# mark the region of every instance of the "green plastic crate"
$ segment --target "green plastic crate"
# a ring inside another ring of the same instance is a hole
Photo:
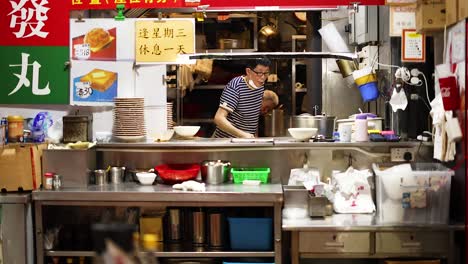
[[[243,183],[244,180],[259,180],[263,183],[267,183],[269,180],[270,168],[232,168],[231,171],[231,175],[232,173],[234,183]]]

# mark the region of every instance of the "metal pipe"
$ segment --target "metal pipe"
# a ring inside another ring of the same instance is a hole
[[[314,106],[318,106],[320,110],[319,113],[320,115],[322,108],[322,60],[307,60],[306,64],[307,66],[306,70],[307,78],[307,92],[305,100],[308,100],[307,109],[307,113],[314,113]],[[318,30],[321,26],[321,12],[307,12],[307,50],[314,52],[322,52],[322,40]]]

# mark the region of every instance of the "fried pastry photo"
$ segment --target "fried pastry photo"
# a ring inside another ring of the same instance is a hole
[[[84,43],[85,43],[89,44],[91,52],[96,52],[100,50],[114,40],[114,37],[110,35],[110,33],[106,30],[102,28],[92,28],[84,37]]]
[[[93,69],[92,71],[82,77],[81,77],[80,81],[83,82],[89,82],[92,89],[98,91],[103,92],[110,88],[117,78],[117,74],[116,73],[100,69]]]

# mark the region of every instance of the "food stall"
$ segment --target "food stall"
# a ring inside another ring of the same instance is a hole
[[[44,27],[28,33],[19,20],[20,5],[0,13],[9,20],[3,24],[10,37],[0,41],[0,51],[7,56],[0,69],[5,68],[7,91],[0,99],[0,112],[12,117],[10,124],[21,123],[16,115],[36,117],[25,123],[26,134],[12,135],[9,141],[55,141],[32,166],[34,183],[23,188],[25,183],[9,185],[6,191],[19,187],[30,190],[34,207],[35,263],[85,263],[109,257],[109,237],[126,254],[149,262],[174,263],[288,263],[337,261],[376,263],[398,261],[427,261],[422,263],[460,263],[464,260],[466,203],[456,202],[465,200],[466,172],[464,168],[462,131],[466,123],[462,77],[466,71],[466,54],[459,59],[452,51],[466,47],[466,23],[461,15],[450,28],[444,60],[436,51],[444,37],[420,35],[428,30],[425,20],[427,6],[410,8],[379,1],[351,4],[347,1],[311,2],[305,7],[301,1],[261,1],[253,6],[249,1],[173,1],[73,1],[67,4],[27,2],[37,7],[39,21]],[[277,92],[284,109],[275,109],[283,118],[270,120],[280,131],[278,136],[249,139],[211,139],[212,118],[225,83],[234,73],[243,74],[242,60],[266,56],[274,61],[266,88]],[[372,206],[359,209],[344,207],[336,201],[350,201],[340,191],[339,175],[362,180],[361,173],[371,182],[360,189],[346,188],[356,196],[361,192]],[[443,95],[442,111],[449,105],[455,114],[441,118],[462,129],[459,134],[445,131],[447,127],[428,118],[436,91]],[[426,77],[444,62],[452,64],[438,89]],[[304,187],[303,180],[291,182],[298,171],[317,180],[312,186]],[[384,172],[395,165],[417,166],[405,174]],[[454,86],[443,86],[458,77],[458,98],[445,98]],[[214,71],[208,74],[199,62],[210,60]],[[414,17],[416,31],[399,18]],[[190,78],[208,78],[193,86]],[[71,139],[68,145],[58,144],[61,137]],[[325,199],[323,192],[333,195],[335,202]],[[307,16],[301,21],[294,11],[300,11]],[[337,33],[339,38],[330,38],[324,31]],[[7,155],[10,143],[2,147],[2,155]],[[197,60],[194,73],[187,65]],[[361,22],[370,31],[362,32]],[[163,39],[154,45],[153,37]],[[11,169],[11,163],[0,164]],[[417,167],[426,163],[433,167]]]

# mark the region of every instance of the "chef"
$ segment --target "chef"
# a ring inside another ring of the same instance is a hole
[[[249,61],[246,66],[244,75],[233,78],[225,87],[221,96],[219,107],[215,115],[214,120],[217,127],[212,137],[221,138],[233,137],[242,138],[254,138],[257,131],[260,113],[266,113],[278,105],[278,96],[272,91],[265,92],[264,85],[270,73],[270,69],[271,61],[266,58],[262,58]]]

